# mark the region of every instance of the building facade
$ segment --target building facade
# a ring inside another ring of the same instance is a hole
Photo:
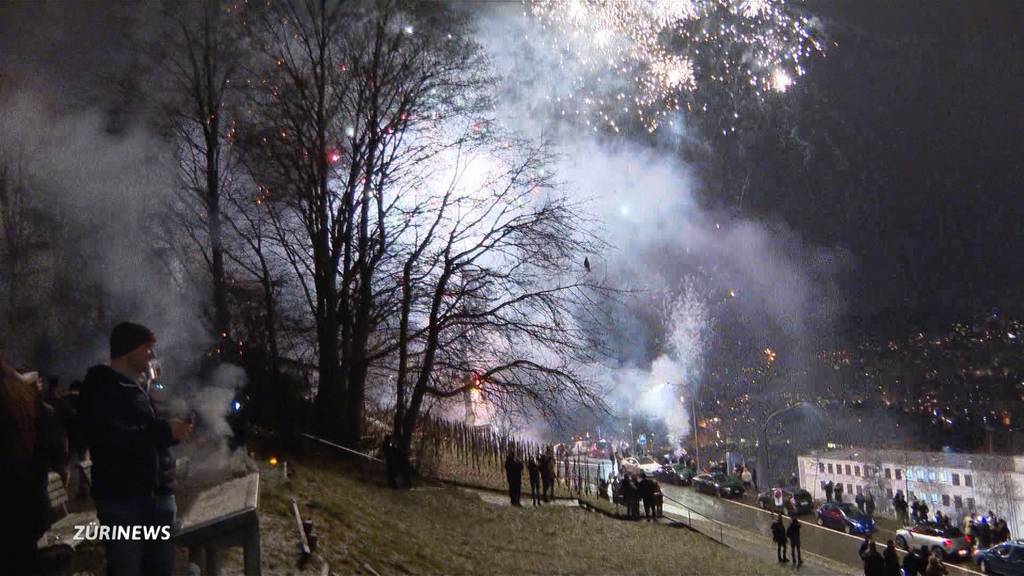
[[[892,513],[891,501],[897,491],[902,491],[909,503],[916,499],[927,501],[931,516],[937,509],[958,520],[972,512],[987,514],[989,510],[1006,519],[1014,538],[1024,534],[1024,457],[889,450],[862,448],[844,448],[798,456],[799,485],[821,501],[825,499],[824,485],[829,481],[843,485],[844,501],[853,502],[857,494],[872,493],[878,509]]]

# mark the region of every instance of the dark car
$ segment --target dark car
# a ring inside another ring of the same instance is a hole
[[[982,573],[1004,576],[1024,576],[1024,542],[1018,541],[1011,541],[1002,543],[987,549],[977,550],[974,555],[974,560]]]
[[[732,476],[720,473],[714,473],[710,474],[700,474],[694,477],[692,481],[693,486],[697,488],[698,491],[722,497],[739,497],[743,495],[744,489],[740,480]]]
[[[759,494],[757,500],[759,506],[763,509],[778,513],[802,515],[814,513],[814,505],[812,496],[808,491],[801,489],[797,489],[794,493],[788,490],[776,488]],[[777,506],[775,501],[774,490],[781,490],[782,496],[782,506]]]
[[[819,508],[816,515],[818,525],[842,531],[851,534],[869,534],[875,531],[874,520],[858,510],[852,503],[826,503]]]

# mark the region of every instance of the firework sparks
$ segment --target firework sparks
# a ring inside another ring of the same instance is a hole
[[[617,132],[630,115],[652,132],[683,106],[690,110],[706,110],[706,106],[695,105],[701,86],[713,83],[740,88],[762,100],[772,93],[784,93],[805,71],[802,63],[823,49],[814,35],[810,20],[780,0],[525,0],[527,16],[537,19],[544,31],[541,41],[559,57],[567,82],[546,96],[563,116],[577,116],[594,129],[602,125]]]

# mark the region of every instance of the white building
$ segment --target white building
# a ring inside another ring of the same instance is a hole
[[[857,448],[843,448],[798,456],[799,485],[810,492],[815,499],[825,500],[824,486],[827,481],[844,485],[844,501],[852,502],[858,493],[871,492],[875,498],[876,508],[891,511],[891,499],[897,491],[902,491],[910,503],[915,498],[926,500],[932,515],[938,509],[958,520],[971,512],[986,514],[989,510],[1006,519],[1014,538],[1024,534],[1024,457],[980,454],[964,454]]]

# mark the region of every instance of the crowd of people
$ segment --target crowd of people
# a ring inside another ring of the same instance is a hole
[[[543,452],[529,456],[525,465],[530,483],[532,503],[533,506],[539,506],[543,503],[551,502],[554,498],[554,489],[556,473],[556,462],[553,448],[549,445]],[[510,451],[506,458],[505,465],[506,477],[509,487],[509,493],[511,505],[521,508],[522,479],[524,464],[515,451]]]
[[[114,327],[109,339],[110,361],[90,367],[83,381],[72,386],[72,394],[57,396],[55,380],[45,386],[37,373],[22,373],[0,357],[0,470],[0,494],[4,495],[7,515],[0,538],[0,556],[13,574],[33,574],[39,571],[37,541],[50,525],[50,504],[47,488],[49,471],[57,472],[67,485],[71,453],[88,451],[91,462],[91,493],[101,525],[115,527],[154,526],[171,534],[177,511],[175,496],[175,460],[170,448],[188,438],[193,428],[192,419],[165,418],[151,389],[156,337],[147,327],[125,321]],[[173,570],[174,550],[171,540],[110,539],[105,541],[107,574],[169,576]]]

